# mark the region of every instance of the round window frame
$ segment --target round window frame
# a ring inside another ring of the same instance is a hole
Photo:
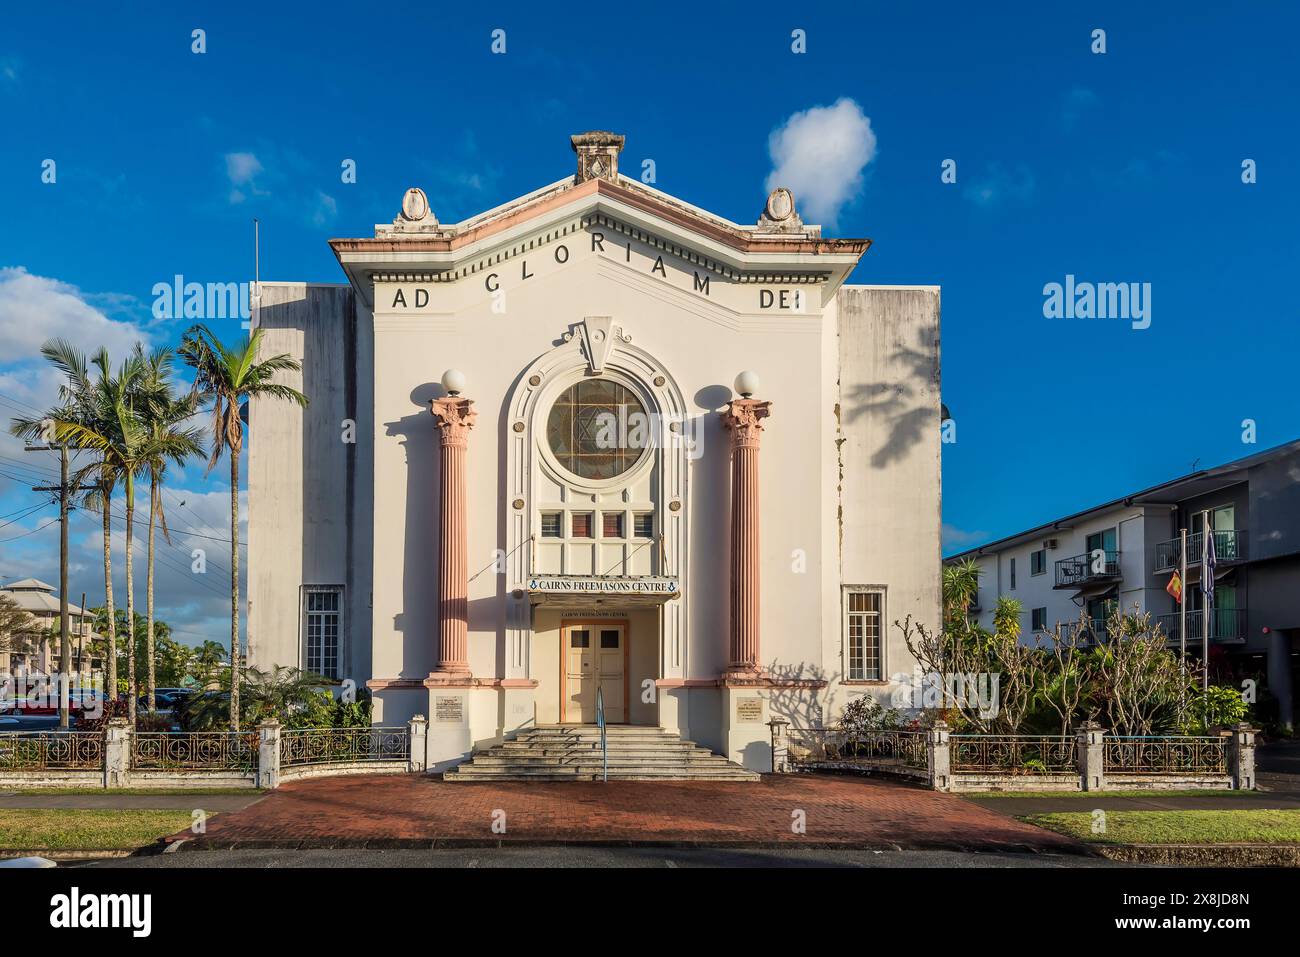
[[[608,367],[598,376],[587,375],[585,365],[577,374],[565,376],[552,382],[538,399],[534,424],[534,442],[542,461],[558,480],[578,490],[596,493],[619,489],[640,476],[653,460],[658,447],[657,437],[652,425],[645,449],[637,460],[619,475],[606,479],[587,478],[572,471],[562,464],[550,446],[547,427],[554,404],[561,395],[580,382],[593,379],[605,379],[627,388],[640,403],[645,414],[654,422],[658,414],[658,406],[651,391],[638,379]]]

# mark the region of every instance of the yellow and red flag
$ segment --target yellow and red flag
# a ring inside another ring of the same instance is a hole
[[[1166,592],[1174,598],[1177,603],[1182,604],[1183,584],[1179,574],[1175,571],[1172,577],[1166,587]]]

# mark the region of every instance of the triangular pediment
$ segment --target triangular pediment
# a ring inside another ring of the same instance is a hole
[[[756,226],[741,225],[616,173],[616,162],[599,163],[600,154],[578,152],[584,137],[614,137],[604,133],[575,136],[575,150],[580,156],[579,173],[455,224],[440,223],[423,191],[412,188],[403,199],[402,211],[392,225],[380,224],[373,238],[331,240],[331,248],[360,292],[373,281],[457,282],[586,230],[597,230],[651,247],[721,279],[740,282],[842,283],[871,243],[867,239],[823,239],[819,227],[802,224],[788,190],[774,190]]]

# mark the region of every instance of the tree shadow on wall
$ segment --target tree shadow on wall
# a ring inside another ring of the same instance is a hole
[[[871,455],[870,465],[880,470],[902,460],[911,448],[921,441],[927,430],[938,429],[940,412],[936,358],[937,342],[922,329],[915,348],[899,347],[889,357],[890,366],[897,372],[892,383],[865,384],[854,387],[844,398],[843,420],[851,424],[865,415],[873,415],[880,423],[886,439]],[[873,439],[879,430],[874,427],[869,434]]]
[[[819,701],[824,689],[775,687],[770,690],[769,709],[772,717],[779,717],[789,721],[792,728],[800,729],[821,728],[826,719]],[[766,668],[770,675],[779,682],[786,681],[821,681],[828,687],[841,676],[830,672],[818,665],[807,663],[796,665],[773,662]]]

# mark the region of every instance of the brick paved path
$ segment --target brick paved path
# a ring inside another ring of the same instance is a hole
[[[1066,838],[1018,822],[954,796],[923,790],[906,784],[858,777],[769,775],[759,782],[453,783],[416,775],[332,777],[288,783],[253,805],[211,818],[205,835],[178,834],[195,847],[409,847],[502,842],[626,843],[695,843],[719,846],[790,844],[920,848],[1076,850],[1080,847]],[[792,831],[795,810],[806,814],[806,834]],[[505,834],[492,832],[496,811],[505,812]]]

